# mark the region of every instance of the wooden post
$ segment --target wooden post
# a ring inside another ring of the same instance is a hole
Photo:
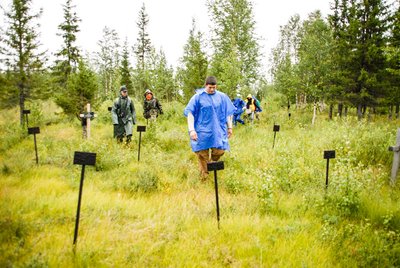
[[[87,118],[87,127],[86,125],[87,129],[86,131],[87,133],[87,137],[89,140],[90,136],[90,122],[91,122],[90,118]],[[87,103],[87,114],[90,115],[90,103]]]
[[[90,111],[90,103],[87,103],[87,112],[83,114],[80,114],[81,119],[82,117],[83,136],[85,138],[90,138],[90,129],[91,119],[95,119],[93,118],[97,116],[94,114],[95,113]]]
[[[394,153],[392,168],[391,175],[391,183],[393,186],[396,182],[397,173],[399,168],[400,162],[400,128],[398,128],[397,133],[396,142],[396,146],[393,146],[389,147],[389,151],[393,151]]]

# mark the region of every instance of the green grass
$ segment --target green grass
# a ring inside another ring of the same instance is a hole
[[[190,149],[185,119],[182,114],[184,105],[177,103],[164,103],[165,114],[142,135],[141,160],[137,161],[139,134],[134,132],[133,142],[128,146],[117,144],[112,137],[112,127],[106,105],[100,106],[97,118],[92,121],[92,138],[83,141],[79,122],[64,117],[52,103],[35,104],[35,123],[42,131],[37,135],[39,162],[36,166],[33,138],[19,128],[17,108],[0,113],[0,175],[0,267],[283,267],[400,267],[400,188],[388,185],[392,154],[386,149],[394,143],[398,122],[376,117],[370,122],[357,120],[353,117],[328,121],[325,114],[319,114],[315,125],[310,125],[311,119],[309,112],[292,110],[292,119],[288,119],[285,111],[278,105],[277,96],[272,96],[256,124],[236,127],[230,142],[232,150],[223,156],[226,169],[218,173],[221,217],[219,230],[216,219],[215,196],[212,174],[207,183],[201,183],[198,178],[197,159]],[[72,246],[81,167],[73,164],[74,151],[97,152],[96,167],[86,167],[78,241],[76,248]],[[325,190],[325,169],[324,150],[336,150],[336,159],[330,160],[330,186]],[[140,103],[136,103],[139,124],[145,125]],[[280,125],[273,150],[273,122]],[[43,114],[40,107],[50,107],[50,112]]]

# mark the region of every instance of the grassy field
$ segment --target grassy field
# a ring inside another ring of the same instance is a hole
[[[400,187],[388,185],[393,154],[387,150],[394,143],[399,121],[391,121],[379,116],[360,122],[353,118],[327,120],[325,114],[319,114],[315,125],[311,125],[311,111],[293,111],[290,121],[284,109],[279,106],[276,96],[270,96],[259,121],[254,124],[236,127],[230,141],[231,151],[224,154],[225,170],[219,172],[220,230],[217,225],[213,176],[205,183],[199,182],[196,156],[191,152],[182,103],[164,103],[165,114],[142,135],[141,156],[137,161],[139,134],[135,133],[131,146],[119,145],[112,137],[112,127],[107,103],[97,109],[97,118],[92,121],[92,138],[83,141],[79,120],[65,118],[53,103],[31,104],[30,126],[40,126],[41,133],[37,135],[39,162],[36,166],[33,138],[19,128],[18,109],[5,110],[0,113],[0,169],[0,267],[271,267],[400,267]],[[73,165],[74,151],[97,152],[96,167],[87,166],[85,172],[78,243],[72,247],[81,171],[81,166]],[[329,187],[325,190],[325,174],[326,162],[323,158],[323,150],[336,150],[336,158],[330,160]],[[136,102],[139,124],[144,125],[140,104]],[[273,149],[273,123],[280,124]]]

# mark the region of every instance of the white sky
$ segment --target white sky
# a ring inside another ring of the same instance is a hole
[[[162,48],[167,58],[169,65],[177,66],[178,61],[183,53],[183,47],[186,43],[192,24],[192,18],[196,19],[198,29],[204,33],[205,40],[209,37],[208,32],[212,23],[206,5],[207,0],[82,0],[73,0],[72,3],[76,6],[74,10],[82,21],[80,23],[80,32],[77,36],[77,44],[84,51],[92,53],[98,49],[97,43],[102,37],[102,30],[106,26],[117,31],[122,43],[126,36],[131,47],[136,43],[138,14],[144,2],[149,21],[149,33],[152,44],[158,50]],[[256,34],[263,40],[261,44],[263,48],[261,51],[264,55],[264,61],[268,60],[271,49],[276,46],[279,36],[279,27],[286,24],[290,16],[298,13],[303,20],[313,11],[320,10],[324,16],[330,13],[329,7],[331,0],[250,0],[253,4],[254,18],[256,22]],[[34,11],[43,8],[43,15],[39,20],[41,37],[40,41],[45,49],[52,53],[59,50],[63,39],[55,33],[59,33],[58,25],[63,22],[63,10],[62,6],[66,0],[32,0]],[[0,0],[0,4],[8,10],[12,0]]]

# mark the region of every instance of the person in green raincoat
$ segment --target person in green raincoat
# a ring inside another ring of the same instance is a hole
[[[124,84],[120,89],[120,96],[115,99],[111,112],[113,125],[114,125],[114,138],[117,138],[117,142],[123,142],[124,135],[126,137],[126,143],[129,144],[131,140],[133,129],[133,125],[136,124],[136,115],[135,108],[133,102],[128,95],[128,90]]]

